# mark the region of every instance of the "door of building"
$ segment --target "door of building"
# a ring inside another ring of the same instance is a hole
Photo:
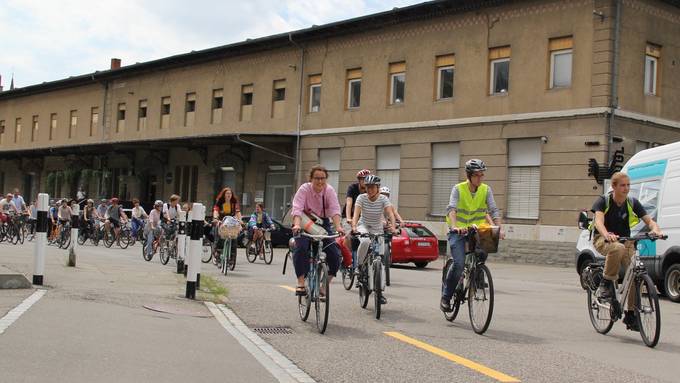
[[[293,185],[293,173],[268,173],[266,182],[265,209],[273,218],[281,220],[290,206],[292,201]]]

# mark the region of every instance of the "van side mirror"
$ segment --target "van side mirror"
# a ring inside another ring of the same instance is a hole
[[[589,226],[593,218],[589,218],[587,211],[582,211],[579,213],[578,224],[578,228],[582,230],[588,229]]]

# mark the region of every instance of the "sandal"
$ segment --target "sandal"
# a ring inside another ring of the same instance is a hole
[[[298,286],[295,291],[295,295],[298,296],[306,296],[307,294],[306,287],[304,286]]]

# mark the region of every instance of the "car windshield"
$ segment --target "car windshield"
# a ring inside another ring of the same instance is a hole
[[[404,227],[409,237],[415,238],[420,237],[434,237],[434,234],[425,227],[421,226],[414,227],[410,227],[406,226],[408,227]]]

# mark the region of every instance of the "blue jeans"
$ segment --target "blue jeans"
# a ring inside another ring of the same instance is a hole
[[[310,266],[310,257],[309,253],[312,242],[309,238],[302,236],[295,238],[296,246],[293,256],[294,266],[297,277],[305,276],[309,270]],[[328,267],[328,274],[335,277],[339,268],[341,259],[340,250],[333,239],[325,239],[323,242],[324,250],[326,254],[326,260]],[[324,228],[327,232],[331,233],[331,225],[329,219],[324,219]]]
[[[451,254],[453,261],[448,270],[446,270],[445,278],[442,285],[442,298],[449,300],[453,297],[454,292],[464,269],[465,255],[465,236],[450,232],[448,236],[448,242],[451,249]]]
[[[153,242],[155,238],[156,234],[158,234],[159,230],[155,230],[151,229],[146,234],[146,250],[147,254],[152,254],[153,252]]]
[[[131,223],[131,225],[132,235],[136,237],[139,229],[142,228],[143,221],[137,218],[132,218]]]

